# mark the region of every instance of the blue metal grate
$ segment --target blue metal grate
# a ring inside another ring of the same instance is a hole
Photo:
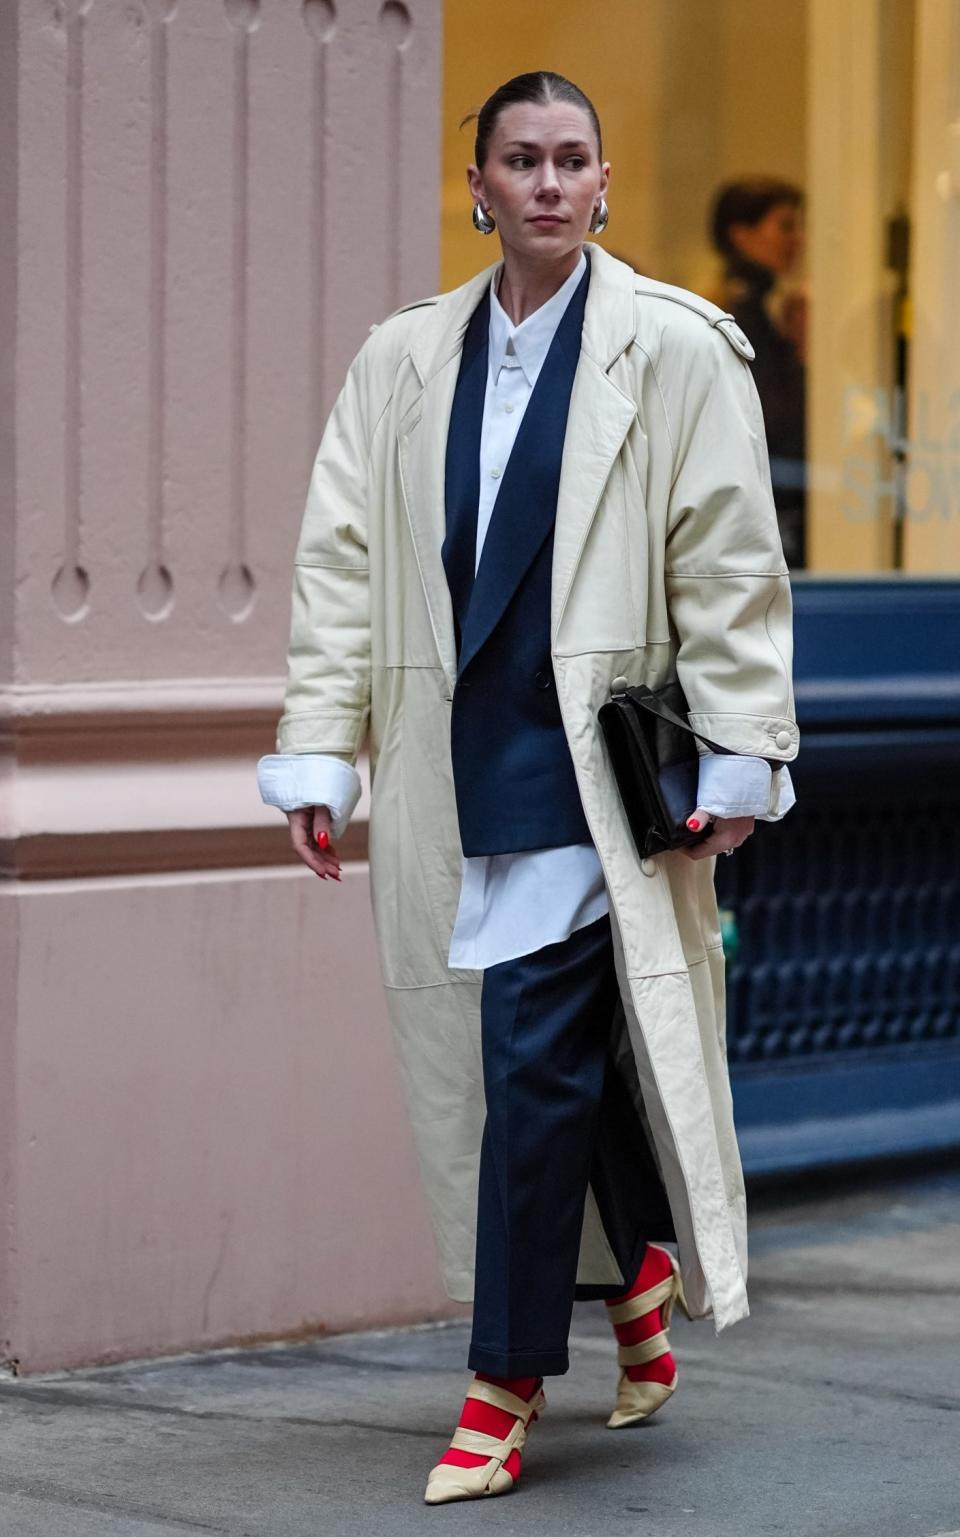
[[[746,1167],[773,1169],[960,1141],[960,632],[960,583],[894,580],[828,582],[810,579],[794,583],[800,757],[791,768],[799,803],[780,824],[762,825],[732,860],[717,862],[718,899],[732,914],[736,940],[728,965],[727,1046]]]

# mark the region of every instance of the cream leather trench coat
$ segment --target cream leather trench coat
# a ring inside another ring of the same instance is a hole
[[[746,1213],[725,1053],[724,968],[711,859],[692,861],[679,851],[641,862],[631,840],[595,719],[615,677],[656,687],[678,672],[694,726],[738,752],[789,761],[798,749],[791,679],[791,594],[773,506],[761,411],[747,361],[753,350],[729,316],[688,291],[655,283],[594,246],[581,350],[570,403],[555,529],[551,631],[557,691],[584,807],[608,885],[621,982],[618,1056],[662,1173],[674,1219],[687,1298],[695,1315],[713,1314],[717,1331],[746,1315]],[[277,751],[334,754],[354,761],[369,731],[372,791],[369,843],[373,909],[385,988],[446,1288],[455,1300],[472,1297],[478,1159],[484,1116],[479,1024],[480,974],[446,967],[462,869],[449,748],[456,655],[452,610],[443,568],[445,443],[465,328],[490,279],[490,267],[462,286],[397,312],[373,330],[354,361],[326,427],[314,466],[296,560],[288,686]],[[585,1213],[578,1280],[597,1283],[621,1280],[590,1192]]]

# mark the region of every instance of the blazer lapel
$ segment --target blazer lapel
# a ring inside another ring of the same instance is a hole
[[[474,586],[479,499],[479,464],[482,426],[488,371],[489,296],[485,295],[470,321],[464,340],[452,411],[449,422],[445,464],[446,533],[441,553],[453,605],[459,650]]]
[[[578,367],[585,300],[590,279],[589,265],[562,317],[533,390],[507,464],[483,548],[461,641],[459,668],[461,674],[492,633],[541,547],[554,530],[560,472],[573,381]]]

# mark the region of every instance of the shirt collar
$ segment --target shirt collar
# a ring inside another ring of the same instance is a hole
[[[490,375],[495,383],[507,353],[507,343],[512,340],[513,350],[531,388],[535,383],[561,319],[586,268],[586,256],[582,249],[578,264],[556,293],[516,327],[499,302],[496,291],[497,283],[503,268],[501,262],[491,275],[490,290],[489,352]]]

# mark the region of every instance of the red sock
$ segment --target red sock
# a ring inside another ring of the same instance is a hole
[[[460,1427],[484,1432],[499,1439],[504,1438],[513,1428],[517,1420],[513,1414],[477,1399],[467,1398],[458,1423]],[[478,1371],[476,1378],[507,1390],[525,1401],[529,1401],[540,1386],[541,1379],[534,1377],[499,1377]],[[487,1459],[481,1455],[450,1447],[440,1462],[462,1467],[481,1466]],[[516,1482],[519,1477],[522,1456],[518,1450],[512,1450],[503,1466]]]
[[[618,1297],[609,1299],[607,1305],[612,1307],[652,1288],[671,1274],[670,1258],[664,1250],[648,1244],[637,1277],[628,1291]],[[662,1329],[661,1307],[655,1307],[639,1317],[613,1326],[618,1342],[623,1345],[633,1345],[650,1338]],[[677,1366],[672,1355],[669,1351],[644,1364],[625,1367],[628,1379],[632,1381],[656,1381],[668,1384],[673,1381]]]

